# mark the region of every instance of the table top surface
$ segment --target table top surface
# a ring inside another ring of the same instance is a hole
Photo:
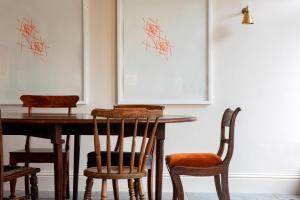
[[[55,113],[33,113],[30,115],[26,113],[2,113],[1,117],[2,119],[2,123],[58,123],[62,124],[75,123],[91,123],[93,119],[93,118],[90,114],[86,114],[80,113],[68,115],[69,114]],[[193,116],[177,115],[164,115],[159,118],[159,123],[173,123],[190,122],[195,121],[198,119],[197,118]],[[105,122],[105,119],[102,119],[103,122]],[[101,122],[101,118],[100,121],[98,122]]]

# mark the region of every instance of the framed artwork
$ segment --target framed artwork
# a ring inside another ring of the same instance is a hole
[[[49,1],[29,0],[24,1],[14,0],[0,0],[0,25],[1,23],[0,35],[0,104],[17,104],[21,103],[19,97],[23,94],[54,95],[79,95],[81,103],[85,103],[85,75],[84,52],[84,18],[86,6],[84,4],[83,0],[53,0]]]
[[[211,44],[210,9],[210,0],[119,0],[118,2],[118,103],[127,104],[210,104],[212,95],[211,86],[210,48]]]

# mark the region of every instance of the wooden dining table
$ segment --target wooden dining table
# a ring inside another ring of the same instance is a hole
[[[22,113],[2,113],[3,135],[29,135],[35,137],[50,139],[55,153],[54,173],[55,179],[55,199],[59,200],[63,199],[63,180],[62,144],[63,144],[62,135],[74,135],[74,165],[73,195],[72,199],[77,200],[78,196],[78,180],[79,170],[80,148],[80,135],[93,135],[93,122],[91,114],[73,114],[71,115],[55,113],[35,113],[30,115]],[[173,123],[191,122],[196,120],[196,118],[192,116],[172,115],[163,115],[159,120],[158,130],[156,138],[155,155],[155,169],[156,173],[155,178],[155,200],[162,200],[162,191],[164,152],[164,143],[166,132],[165,133],[166,124]],[[104,119],[98,121],[98,126],[100,133],[104,133],[100,130],[106,126],[106,122]],[[0,180],[2,185],[3,180]],[[0,193],[0,200],[2,197]]]

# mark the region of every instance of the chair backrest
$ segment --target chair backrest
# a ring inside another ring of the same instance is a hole
[[[32,108],[68,108],[68,114],[71,114],[71,108],[76,107],[76,105],[79,99],[79,97],[75,95],[63,96],[53,96],[33,95],[22,95],[20,98],[23,104],[22,106],[24,107],[28,107],[28,113],[31,114],[32,112]]]
[[[68,115],[71,115],[71,109],[75,107],[76,107],[78,100],[79,102],[79,97],[76,95],[54,96],[34,95],[22,95],[20,98],[23,104],[22,106],[28,108],[28,114],[31,115],[32,113],[32,108],[67,108],[68,110]],[[31,136],[26,136],[25,150],[29,150],[31,145]],[[66,152],[69,148],[69,136],[67,136],[66,147],[65,145]]]
[[[225,157],[223,163],[228,164],[229,164],[230,161],[232,157],[234,148],[234,137],[235,123],[237,115],[241,110],[239,107],[234,110],[234,111],[228,108],[225,111],[222,118],[221,127],[221,135],[220,146],[217,154],[221,157],[222,157],[225,147],[226,143],[228,145],[227,150],[226,156]],[[227,133],[228,131],[228,137],[226,138]]]
[[[143,104],[117,104],[119,105],[114,105],[114,108],[144,108],[150,110],[161,110],[162,114],[165,108],[164,106],[160,105]]]
[[[163,110],[164,112],[165,107],[161,105],[142,104],[117,104],[119,105],[114,105],[114,108],[126,108],[131,109],[140,108],[144,108],[148,110],[155,110],[162,115],[163,115]],[[119,146],[119,137],[116,143],[115,148],[114,150],[117,151]],[[151,153],[152,154],[154,149],[152,148]],[[123,137],[127,137],[127,135],[126,135]],[[154,143],[153,147],[156,145]]]
[[[111,135],[116,134],[118,135],[119,140],[117,173],[122,174],[127,173],[142,172],[145,170],[146,164],[147,159],[150,155],[157,129],[159,116],[162,114],[156,110],[148,110],[144,108],[129,109],[123,108],[116,108],[114,109],[94,109],[91,114],[92,114],[94,121],[94,145],[96,156],[96,160],[98,173],[102,173],[102,168],[104,165],[107,169],[107,173],[111,173],[111,167],[112,169],[111,160]],[[124,172],[123,156],[124,150],[124,135],[129,133],[129,131],[132,138],[131,144],[130,161],[129,172]],[[101,149],[100,145],[99,134],[97,123],[98,118],[105,118],[107,123],[106,124],[106,130],[99,130],[106,133],[106,148]],[[136,139],[138,131],[142,131],[143,137],[140,149],[138,152],[137,148],[137,144]],[[107,154],[107,164],[101,163],[101,150],[105,150]],[[135,160],[135,153],[137,152],[141,153],[140,154],[138,162],[138,166],[134,166]],[[117,123],[118,128],[113,130],[111,128],[111,123]],[[144,129],[142,130],[140,125],[142,122]],[[147,141],[147,136],[149,138]]]

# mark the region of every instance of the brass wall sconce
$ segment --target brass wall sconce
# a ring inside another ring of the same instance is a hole
[[[254,24],[254,22],[250,12],[248,6],[244,8],[243,7],[242,12],[243,16],[244,14],[242,24],[247,24],[245,25]]]

